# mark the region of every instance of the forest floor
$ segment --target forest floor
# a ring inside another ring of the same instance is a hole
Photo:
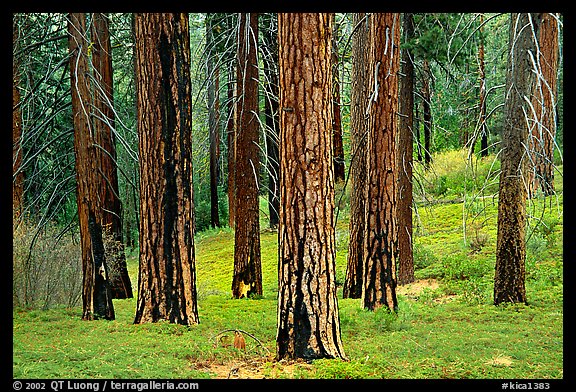
[[[374,312],[363,310],[358,299],[343,299],[341,285],[345,277],[348,221],[346,214],[341,214],[336,225],[338,302],[343,346],[349,360],[274,361],[277,307],[277,233],[265,228],[261,234],[263,285],[264,295],[259,298],[235,300],[230,295],[233,266],[234,232],[226,227],[198,233],[196,240],[197,289],[200,324],[190,327],[164,323],[133,325],[136,299],[114,300],[116,320],[81,321],[81,307],[38,310],[17,308],[13,309],[13,378],[204,379],[208,378],[239,379],[260,378],[279,379],[559,379],[563,379],[563,198],[561,184],[557,195],[530,201],[528,209],[530,219],[526,267],[527,304],[493,306],[492,299],[495,256],[497,203],[494,198],[485,198],[466,208],[462,203],[419,205],[415,215],[414,242],[416,282],[398,288],[399,311],[396,315],[382,310]],[[135,294],[137,290],[137,254],[135,250],[128,255],[128,266]],[[243,330],[247,349],[242,350],[232,347],[233,333],[227,330]]]

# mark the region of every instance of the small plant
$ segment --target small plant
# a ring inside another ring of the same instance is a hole
[[[487,233],[480,231],[476,228],[475,234],[470,241],[469,245],[471,250],[471,253],[477,253],[479,252],[488,244],[489,240],[489,236]]]

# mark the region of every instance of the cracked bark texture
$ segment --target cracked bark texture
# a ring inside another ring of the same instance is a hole
[[[365,216],[366,228],[364,240],[364,258],[362,298],[362,307],[373,311],[383,306],[392,311],[397,311],[396,284],[396,262],[398,250],[397,219],[397,183],[396,145],[398,96],[398,73],[400,61],[400,18],[398,13],[377,13],[371,15],[371,43],[370,66],[372,71],[369,84],[371,93],[369,108],[367,155],[366,211]]]
[[[237,95],[238,99],[236,113],[237,117],[235,171],[236,200],[234,258],[234,268],[232,284],[232,294],[234,298],[247,298],[253,295],[262,295],[262,280],[259,215],[259,194],[258,173],[260,173],[259,150],[258,91],[258,67],[257,56],[258,14],[250,13],[240,13],[239,17],[237,71]]]
[[[101,213],[103,206],[99,193],[100,170],[95,132],[90,116],[92,104],[92,93],[90,89],[90,69],[87,51],[89,44],[86,33],[86,15],[82,13],[70,13],[68,20],[68,39],[70,58],[70,65],[72,105],[74,136],[75,169],[77,186],[76,191],[82,260],[83,280],[82,298],[83,304],[82,319],[87,320],[102,318],[111,320],[115,318],[106,262],[104,253],[97,250],[102,243],[101,220],[97,218]]]
[[[494,288],[494,303],[497,305],[504,302],[526,303],[525,274],[526,246],[526,203],[527,191],[526,187],[527,149],[529,133],[526,115],[529,111],[526,99],[530,96],[534,82],[534,72],[530,58],[536,54],[536,44],[533,33],[537,37],[540,25],[539,14],[514,13],[511,15],[506,83],[505,122],[502,134],[501,169],[499,187],[498,212],[498,223]]]
[[[335,276],[334,187],[332,140],[332,92],[331,47],[332,24],[329,14],[280,13],[278,17],[279,34],[280,128],[280,208],[278,277],[279,287],[278,300],[277,359],[314,358],[345,358],[341,340]]]
[[[362,272],[364,260],[363,254],[365,223],[365,196],[364,192],[366,181],[366,131],[367,127],[366,114],[368,91],[368,69],[367,71],[369,48],[369,16],[363,13],[355,13],[353,17],[353,25],[361,24],[352,38],[352,82],[350,115],[351,119],[350,132],[350,141],[352,156],[350,165],[351,179],[349,238],[346,275],[343,290],[343,298],[361,298],[363,276]]]
[[[135,15],[136,57],[136,69],[140,173],[140,265],[137,309],[134,323],[156,322],[162,320],[185,325],[197,324],[199,320],[197,310],[194,235],[194,213],[192,177],[190,53],[188,17],[186,13],[168,14],[144,13]]]

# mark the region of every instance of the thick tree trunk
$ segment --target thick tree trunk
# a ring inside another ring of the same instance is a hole
[[[398,284],[403,285],[415,281],[412,240],[413,229],[412,220],[412,201],[413,187],[412,183],[413,161],[413,122],[414,100],[414,67],[412,55],[408,49],[403,49],[402,54],[402,70],[400,80],[398,144],[398,203],[397,207],[398,225]],[[403,16],[403,28],[406,42],[414,37],[413,15],[406,12]]]
[[[97,219],[102,227],[103,233],[108,239],[104,241],[107,255],[112,256],[107,260],[110,273],[109,278],[113,299],[133,298],[132,287],[127,268],[124,250],[121,215],[121,202],[119,196],[115,142],[114,137],[115,117],[113,105],[113,94],[112,51],[107,17],[100,13],[94,13],[91,26],[92,46],[92,62],[94,69],[94,82],[93,95],[94,99],[93,132],[95,141],[98,147],[94,152],[100,169],[98,175],[98,197],[102,204],[102,209],[98,212]]]
[[[368,70],[367,72],[369,49],[369,16],[363,13],[355,13],[353,17],[354,26],[360,24],[352,38],[352,83],[350,115],[351,119],[350,132],[350,142],[352,155],[350,164],[351,180],[349,235],[349,242],[346,273],[343,291],[343,298],[361,298],[363,276],[362,272],[364,260],[363,254],[365,223],[365,208],[366,160],[366,133],[367,129],[366,110],[368,93]]]
[[[345,179],[345,167],[343,143],[342,132],[342,128],[341,111],[340,107],[341,103],[340,92],[340,82],[338,66],[339,64],[339,56],[337,43],[338,39],[336,31],[334,31],[332,43],[332,61],[333,83],[333,119],[332,123],[334,158],[333,157],[335,182],[344,181]],[[333,12],[331,15],[333,28],[335,25],[335,15]]]
[[[104,255],[100,248],[103,242],[101,222],[97,217],[101,215],[102,201],[98,196],[100,183],[96,141],[94,137],[94,128],[89,115],[92,105],[89,75],[90,70],[87,49],[89,45],[86,32],[86,15],[82,13],[70,13],[68,21],[72,103],[74,134],[75,164],[77,188],[77,200],[83,272],[83,320],[92,320],[97,318],[114,319],[112,296],[108,294],[109,290],[108,274]]]
[[[207,81],[208,79],[207,93],[209,120],[209,149],[210,183],[211,227],[220,227],[218,199],[218,180],[219,124],[220,112],[218,90],[219,92],[219,66],[215,64],[213,57],[213,51],[212,47],[214,43],[211,20],[206,20],[206,27],[208,54],[207,65]]]
[[[505,124],[502,136],[501,169],[499,188],[498,217],[498,225],[494,287],[494,303],[497,305],[504,302],[526,303],[525,276],[526,240],[526,193],[525,180],[527,164],[525,157],[525,151],[529,135],[526,116],[529,112],[525,98],[531,96],[534,79],[534,72],[530,58],[536,54],[536,47],[532,33],[539,33],[540,22],[538,14],[515,14],[511,15],[507,74],[506,79]]]
[[[533,90],[532,102],[535,112],[533,113],[534,121],[531,126],[530,136],[531,158],[533,167],[530,171],[529,186],[529,197],[535,197],[540,187],[545,197],[554,194],[554,147],[556,131],[557,75],[559,56],[559,32],[557,20],[554,15],[546,13],[542,15],[542,22],[538,38],[539,52],[539,61],[540,73]]]
[[[253,295],[262,295],[262,280],[260,244],[259,209],[259,191],[258,176],[260,171],[259,154],[258,85],[257,42],[258,32],[258,14],[252,14],[241,13],[239,17],[238,54],[237,73],[237,127],[235,180],[236,192],[236,210],[243,213],[235,221],[234,270],[232,285],[232,293],[234,298],[247,298]]]
[[[136,75],[140,170],[140,264],[138,297],[135,320],[136,324],[163,320],[184,325],[199,323],[197,307],[194,235],[194,209],[192,176],[191,135],[192,128],[191,111],[190,51],[188,17],[187,13],[171,14],[144,13],[135,15],[136,59]]]
[[[278,302],[277,359],[313,358],[345,358],[340,335],[340,326],[336,291],[335,268],[334,187],[332,140],[331,128],[332,124],[331,27],[329,14],[280,13],[278,25],[279,36],[280,98],[281,113],[280,120],[280,189],[281,195],[279,235]]]
[[[275,15],[270,15],[270,27],[263,33],[263,40],[268,50],[268,54],[263,56],[264,72],[266,84],[266,95],[264,99],[265,109],[266,137],[267,170],[268,174],[268,199],[269,221],[270,228],[277,228],[279,221],[279,116],[279,104],[278,99],[279,95],[278,76],[278,46],[277,27],[274,22],[276,19]]]
[[[396,261],[398,256],[397,211],[397,166],[395,141],[397,132],[398,76],[400,61],[400,16],[395,13],[376,13],[371,16],[371,53],[370,58],[371,78],[370,86],[374,86],[378,90],[371,92],[370,113],[368,129],[366,207],[365,219],[366,223],[364,254],[365,258],[362,297],[362,304],[365,309],[374,310],[383,306],[392,311],[397,311],[396,284]]]

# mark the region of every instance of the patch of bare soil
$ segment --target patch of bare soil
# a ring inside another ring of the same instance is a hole
[[[413,300],[418,300],[422,292],[426,289],[433,291],[439,289],[439,282],[435,279],[429,278],[427,279],[421,279],[411,283],[405,285],[397,286],[397,293],[406,297]],[[434,302],[445,303],[450,301],[456,298],[456,295],[442,295],[434,298]]]
[[[253,358],[247,359],[239,358],[219,363],[215,361],[196,362],[192,364],[193,369],[210,373],[211,377],[217,379],[245,379],[286,378],[292,378],[298,368],[306,368],[312,366],[303,361],[276,361],[271,357],[263,357],[261,358]]]

